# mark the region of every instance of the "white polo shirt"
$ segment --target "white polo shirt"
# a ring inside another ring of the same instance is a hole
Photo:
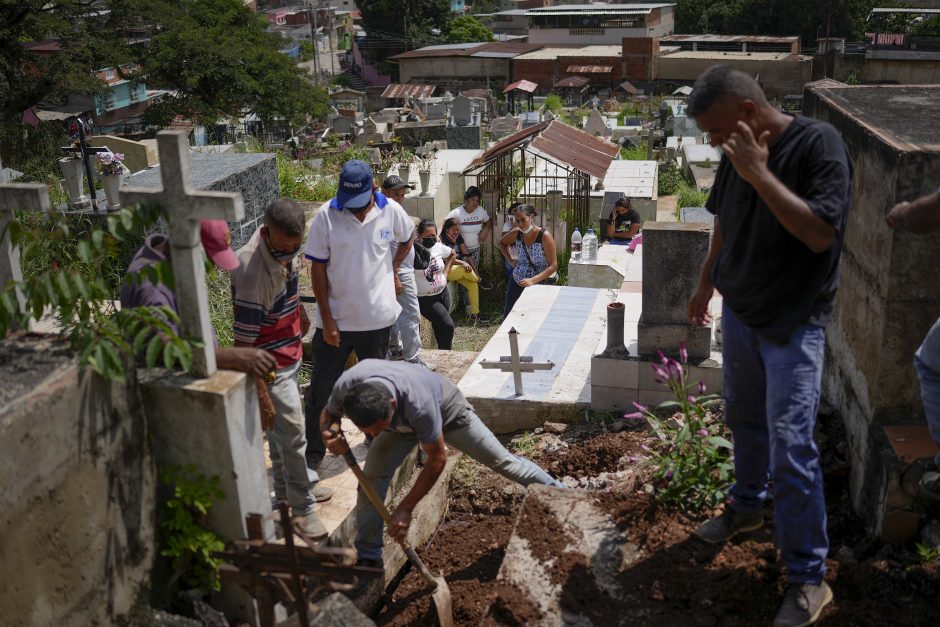
[[[488,213],[482,206],[478,206],[473,212],[467,212],[464,206],[462,205],[449,212],[444,220],[452,218],[457,219],[460,225],[460,233],[468,250],[473,251],[480,247],[479,235],[483,228],[485,222],[489,222],[490,218]]]
[[[325,204],[314,217],[306,241],[305,256],[315,263],[327,263],[330,309],[340,331],[371,331],[391,326],[397,319],[401,309],[397,301],[392,273],[392,256],[390,250],[392,242],[408,242],[414,230],[412,220],[398,203],[376,192],[374,206],[362,223],[351,212],[337,208],[335,198]],[[318,309],[317,326],[322,329],[322,319]]]

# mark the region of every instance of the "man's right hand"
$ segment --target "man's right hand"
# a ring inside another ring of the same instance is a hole
[[[339,348],[340,344],[340,332],[335,320],[330,317],[324,317],[323,320],[323,330],[322,328],[324,342],[329,345]]]
[[[708,309],[708,306],[714,292],[714,288],[700,285],[690,299],[688,303],[688,316],[690,323],[694,326],[705,326],[711,321],[712,317]]]
[[[247,347],[233,347],[220,350],[217,354],[217,360],[223,369],[229,369],[249,373],[262,379],[277,368],[277,363],[273,356],[265,350]]]
[[[404,289],[403,283],[402,283],[400,278],[397,273],[393,273],[394,279],[395,291],[396,295],[400,295],[403,293]]]
[[[322,439],[327,449],[333,454],[339,456],[343,456],[350,450],[347,442],[341,430],[334,431],[332,430],[324,430],[322,433]]]

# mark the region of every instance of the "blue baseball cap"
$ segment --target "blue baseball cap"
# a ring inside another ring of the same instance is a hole
[[[342,209],[347,207],[358,208],[364,207],[368,204],[373,192],[373,174],[369,165],[362,160],[350,160],[344,164],[339,179],[339,184],[335,203],[337,208]]]

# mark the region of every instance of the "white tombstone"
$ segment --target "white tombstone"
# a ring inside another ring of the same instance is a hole
[[[605,137],[609,134],[610,130],[603,115],[596,109],[593,109],[590,113],[585,124],[584,130],[589,133]]]
[[[471,99],[459,94],[453,101],[451,110],[455,125],[460,126],[466,126],[472,124],[473,114],[473,107]]]
[[[121,203],[159,203],[164,207],[172,252],[171,256],[182,334],[203,342],[203,347],[194,349],[192,370],[195,377],[206,378],[216,373],[216,367],[212,328],[209,313],[203,250],[200,239],[200,221],[218,219],[230,222],[242,219],[245,213],[241,193],[203,191],[197,192],[192,188],[189,164],[189,146],[186,134],[181,131],[162,131],[157,134],[163,188],[159,191],[130,187],[120,190]]]
[[[12,221],[14,210],[40,211],[50,211],[50,201],[47,187],[43,184],[16,184],[0,182],[0,289],[5,289],[12,280],[17,286],[15,291],[20,311],[25,308],[25,299],[19,287],[23,280],[20,262],[20,255],[19,248],[13,245],[8,232],[8,225]]]

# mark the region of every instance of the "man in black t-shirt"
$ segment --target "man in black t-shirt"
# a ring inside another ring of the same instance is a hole
[[[768,477],[773,480],[776,532],[790,585],[773,625],[812,625],[833,596],[824,578],[828,545],[825,504],[819,454],[813,435],[820,394],[826,324],[831,316],[850,198],[852,167],[842,139],[831,125],[781,112],[770,106],[759,86],[747,74],[718,65],[698,77],[687,112],[724,152],[706,208],[716,215],[711,248],[688,308],[691,324],[708,324],[708,304],[716,287],[723,297],[722,330],[725,417],[735,439],[735,480],[725,512],[696,529],[697,537],[716,544],[762,525],[762,504],[767,495]]]
[[[621,197],[616,201],[613,209],[608,218],[609,222],[607,229],[607,234],[610,244],[621,245],[628,245],[639,231],[641,224],[641,218],[638,212],[632,209],[629,199],[625,197]]]

